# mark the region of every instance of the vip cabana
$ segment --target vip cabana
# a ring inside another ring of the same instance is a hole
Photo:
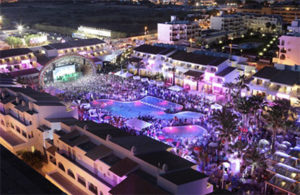
[[[135,118],[133,119],[131,119],[127,121],[126,122],[127,127],[131,128],[137,131],[140,131],[151,126],[153,124],[143,121],[144,120],[140,120]]]

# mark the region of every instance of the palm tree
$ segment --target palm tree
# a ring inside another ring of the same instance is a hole
[[[230,103],[232,100],[232,93],[235,88],[235,84],[231,82],[225,82],[223,85],[224,87],[228,89],[227,94],[227,98]]]
[[[267,27],[268,31],[271,26],[271,24],[272,23],[269,22],[265,23],[266,29]]]
[[[258,168],[265,170],[267,166],[266,161],[266,159],[264,155],[260,154],[259,150],[255,144],[252,148],[251,146],[244,155],[243,158],[246,163],[249,167],[250,164],[251,168],[251,175],[253,175],[254,171]]]
[[[252,106],[251,108],[251,112],[252,116],[254,116],[255,123],[258,128],[259,123],[258,122],[259,118],[260,119],[263,107],[266,105],[265,100],[264,102],[265,97],[260,95],[249,96],[249,101],[250,101]]]
[[[264,117],[269,125],[268,129],[269,128],[272,132],[272,146],[271,146],[273,153],[275,150],[275,143],[277,134],[280,132],[286,133],[289,127],[290,129],[291,125],[293,125],[296,120],[295,116],[295,112],[293,108],[291,107],[290,102],[289,100],[282,99],[280,100],[275,100],[271,105],[267,106],[265,106],[265,112]]]
[[[237,78],[236,79],[237,81],[236,86],[238,90],[238,92],[241,92],[242,88],[243,89],[249,90],[249,88],[247,84],[246,83],[247,78],[246,77],[245,75],[242,75]]]
[[[242,114],[242,118],[243,126],[244,126],[248,127],[249,123],[249,119],[248,115],[250,114],[252,108],[252,104],[250,100],[246,97],[238,97],[240,96],[236,97],[234,102],[235,104],[234,103],[235,108],[238,112]]]
[[[232,140],[237,134],[238,132],[237,128],[238,120],[238,116],[232,112],[229,108],[225,107],[223,107],[222,110],[217,110],[213,113],[211,118],[210,121],[218,126],[215,128],[221,132],[221,137],[224,137],[226,142],[225,144],[225,148],[228,149],[228,142]]]

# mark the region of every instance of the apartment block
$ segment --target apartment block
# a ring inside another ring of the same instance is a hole
[[[284,69],[275,68],[271,67],[265,67],[253,75],[253,80],[249,84],[251,94],[256,95],[265,95],[268,100],[272,101],[276,99],[287,99],[291,101],[291,105],[298,105],[298,98],[300,95],[300,71],[296,71]]]
[[[71,111],[70,112],[66,111],[65,105],[59,101],[59,99],[48,94],[44,93],[40,93],[28,88],[11,87],[9,88],[0,88],[1,97],[0,98],[0,123],[1,143],[7,148],[14,153],[20,150],[33,150],[37,149],[43,152],[43,148],[45,145],[45,140],[52,137],[51,133],[56,127],[51,125],[49,128],[45,128],[42,124],[43,120],[48,117],[57,117],[76,116],[76,113]]]
[[[212,185],[207,182],[208,177],[194,169],[195,165],[192,163],[167,151],[169,146],[145,136],[133,136],[128,134],[123,131],[108,124],[98,124],[91,122],[85,122],[70,118],[61,118],[57,119],[53,118],[46,121],[45,125],[49,125],[52,123],[60,124],[60,128],[53,132],[53,140],[48,141],[47,156],[50,163],[55,167],[55,171],[47,174],[47,178],[58,185],[65,191],[69,193],[79,192],[85,194],[98,194],[102,195],[111,194],[180,194],[184,192],[200,194],[206,194],[212,192]],[[70,189],[66,183],[70,182],[77,187]]]
[[[47,57],[53,57],[77,53],[77,54],[92,58],[106,54],[108,52],[103,48],[107,45],[106,44],[105,42],[99,39],[95,38],[90,38],[92,39],[82,39],[71,41],[70,41],[63,43],[55,43],[44,46],[42,48]]]
[[[0,73],[14,74],[12,75],[15,76],[23,76],[25,72],[29,72],[27,73],[34,74],[38,72],[37,67],[38,67],[37,60],[34,54],[30,49],[26,48],[16,48],[18,49],[1,50],[0,53]]]
[[[265,33],[269,33],[280,32],[282,31],[282,20],[280,16],[270,15],[248,14],[237,14],[233,15],[228,15],[212,16],[210,20],[211,26],[210,28],[214,30],[221,30],[229,32],[235,32],[241,34],[245,32],[245,29],[248,29]]]
[[[162,75],[166,83],[171,85],[175,84],[190,90],[213,92],[214,93],[224,93],[226,89],[222,87],[225,82],[233,82],[240,74],[244,74],[244,72],[236,68],[242,59],[235,59],[229,60],[229,56],[222,56],[215,53],[206,53],[188,52],[172,48],[168,48],[159,46],[143,45],[134,49],[133,56],[142,59],[141,63],[147,66],[141,72],[142,75],[153,71]],[[252,70],[249,71],[253,74]]]
[[[290,5],[281,5],[283,6],[264,7],[252,7],[250,8],[246,7],[242,8],[238,8],[236,11],[239,13],[250,13],[262,15],[277,15],[282,17],[284,23],[288,24],[292,22],[296,17],[300,18],[300,8],[296,6]]]
[[[170,22],[162,23],[158,23],[157,27],[158,31],[158,42],[162,43],[173,44],[180,44],[187,45],[191,44],[191,41],[194,41],[199,38],[200,34],[200,27],[198,22],[178,20],[175,16],[171,16],[171,20]]]

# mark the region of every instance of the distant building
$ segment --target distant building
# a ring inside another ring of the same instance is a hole
[[[196,6],[205,6],[210,7],[211,6],[215,6],[216,4],[215,0],[196,0]]]
[[[82,39],[71,41],[70,41],[63,43],[55,43],[47,45],[42,47],[42,49],[48,57],[53,57],[60,56],[68,54],[74,54],[74,53],[82,55],[91,58],[103,55],[103,54],[107,53],[105,49],[103,48],[107,45],[106,44],[105,42],[101,40],[96,38],[91,38],[93,39]]]
[[[289,34],[279,37],[279,43],[278,48],[279,46],[278,56],[275,58],[273,58],[273,63],[289,65],[291,66],[300,65],[300,57],[299,53],[300,49],[300,33],[295,33],[293,34]]]
[[[254,30],[255,31],[259,31],[265,33],[274,33],[274,32],[278,33],[282,32],[283,22],[281,16],[273,15],[267,15],[249,14],[242,14],[244,26],[245,27],[248,29]]]
[[[231,31],[238,32],[242,32],[244,29],[243,19],[241,16],[237,15],[222,15],[218,16],[211,16],[210,21],[210,29],[217,30]]]
[[[296,17],[300,18],[300,8],[296,6],[288,5],[278,5],[280,6],[272,7],[253,8],[246,8],[248,7],[242,8],[238,8],[237,11],[239,13],[251,13],[261,15],[278,15],[282,17],[284,23],[288,24],[292,22],[295,18]]]
[[[290,33],[300,33],[300,19],[294,19],[296,20],[292,21],[291,25],[287,28]]]
[[[200,34],[200,27],[198,23],[199,22],[177,20],[176,16],[171,16],[171,20],[170,22],[162,23],[158,23],[158,42],[162,43],[173,44],[180,44],[189,45],[191,41],[194,41],[199,38]]]
[[[256,31],[265,32],[263,33],[281,32],[282,30],[282,22],[281,17],[272,15],[268,15],[248,14],[237,14],[233,15],[228,15],[212,16],[210,20],[211,27],[209,28],[216,30],[223,30],[228,32],[229,31],[241,34],[246,30],[244,29],[250,29]]]
[[[300,65],[297,70],[292,70],[287,67],[283,69],[279,66],[275,66],[275,68],[271,67],[266,67],[262,69],[253,75],[253,80],[249,83],[250,93],[253,95],[265,95],[267,100],[272,101],[276,99],[285,99],[290,100],[292,105],[298,105],[298,98],[300,95]]]

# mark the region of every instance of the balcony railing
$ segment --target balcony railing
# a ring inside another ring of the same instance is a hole
[[[94,173],[76,161],[67,156],[65,153],[60,152],[56,152],[56,155],[63,157],[65,159],[75,165],[75,167],[77,167],[81,169],[87,173],[91,176],[95,178],[101,182],[103,184],[111,188],[113,187],[112,185],[105,180]]]
[[[14,115],[15,114],[11,112],[7,113],[13,118],[21,123],[25,126],[29,126],[32,125],[28,123],[30,122],[25,121],[27,120],[21,119],[21,118]]]

